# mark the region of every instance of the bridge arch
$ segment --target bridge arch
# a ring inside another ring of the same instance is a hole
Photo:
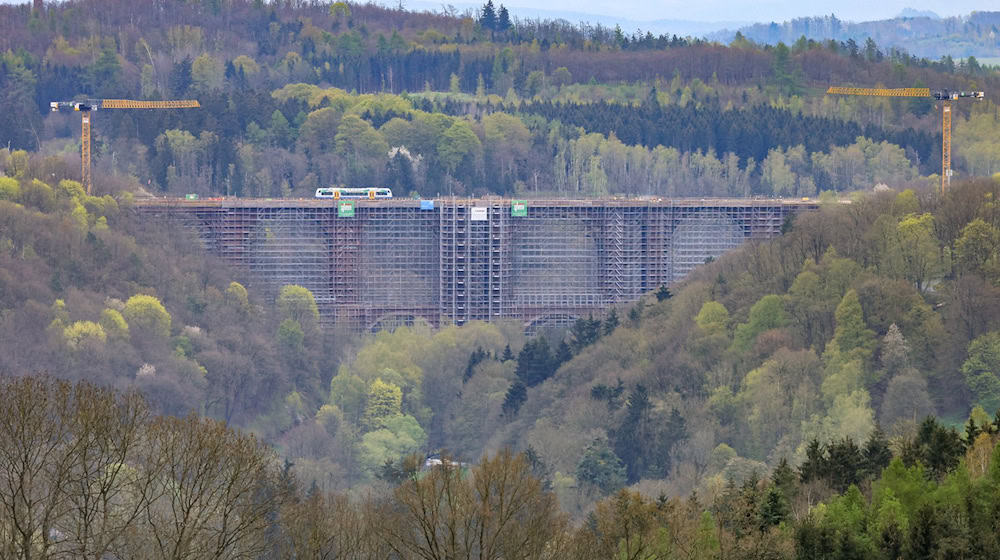
[[[523,323],[525,336],[534,336],[541,330],[545,328],[556,327],[568,327],[573,325],[581,316],[571,313],[560,312],[556,313],[546,313],[537,315]]]

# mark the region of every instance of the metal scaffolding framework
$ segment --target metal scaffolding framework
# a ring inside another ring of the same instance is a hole
[[[228,199],[199,200],[149,199],[136,201],[137,211],[149,217],[174,220],[196,234],[206,249],[233,264],[246,284],[274,298],[284,285],[295,284],[308,288],[317,300],[323,323],[358,330],[378,330],[423,319],[436,326],[479,320],[515,319],[532,329],[548,325],[563,325],[592,313],[601,314],[611,305],[633,301],[646,292],[677,282],[695,267],[751,239],[766,239],[779,235],[786,218],[796,211],[817,208],[816,202],[769,199],[671,199],[545,200],[513,201],[509,199],[367,200],[352,201]]]

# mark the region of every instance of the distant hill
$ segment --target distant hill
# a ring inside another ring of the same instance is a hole
[[[918,10],[911,8],[904,8],[896,18],[909,18],[926,17],[932,19],[940,19],[940,16],[934,12],[929,10]]]
[[[521,20],[564,20],[574,25],[582,23],[613,28],[617,25],[627,34],[640,30],[644,33],[648,31],[657,35],[662,34],[701,38],[711,34],[751,25],[752,21],[696,21],[677,19],[644,20],[623,18],[619,15],[611,15],[577,11],[569,11],[546,7],[532,8],[520,7],[510,7],[511,16]],[[482,3],[462,2],[449,3],[444,9],[441,3],[422,0],[406,3],[408,9],[421,11],[438,12],[452,7],[457,14],[476,14],[481,7]]]
[[[884,53],[893,47],[903,49],[910,54],[935,60],[945,56],[964,58],[971,56],[988,59],[1000,56],[1000,12],[974,12],[966,16],[941,18],[932,12],[907,9],[894,19],[855,23],[841,20],[834,15],[818,17],[797,18],[783,23],[755,24],[737,29],[742,35],[758,43],[775,44],[780,41],[790,44],[805,35],[806,39],[847,41],[852,39],[861,46],[870,36]],[[728,42],[734,38],[736,32],[728,30],[710,35],[710,39]]]

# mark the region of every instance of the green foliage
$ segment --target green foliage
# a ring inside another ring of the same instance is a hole
[[[401,415],[402,407],[402,391],[398,386],[384,382],[380,379],[375,379],[368,388],[366,402],[362,424],[367,430],[377,430],[385,427],[387,421]]]
[[[105,331],[100,324],[89,321],[77,321],[64,328],[62,333],[67,345],[72,349],[81,349],[88,346],[104,343],[107,337]]]
[[[725,306],[718,302],[714,301],[709,301],[704,304],[699,312],[695,317],[695,323],[704,332],[709,335],[725,334],[729,319],[729,313]]]
[[[108,337],[114,340],[127,340],[129,337],[129,327],[122,314],[118,310],[106,308],[101,313],[99,321],[99,325],[103,328]]]
[[[585,450],[576,469],[576,478],[581,483],[590,485],[605,495],[609,494],[625,486],[626,476],[625,466],[604,440],[594,440]]]
[[[298,321],[291,319],[285,319],[280,324],[277,331],[277,338],[279,346],[286,352],[291,353],[299,352],[303,349],[304,333],[302,328]]]
[[[306,288],[296,285],[284,285],[281,290],[276,300],[276,304],[280,313],[284,318],[296,321],[301,325],[315,325],[319,319],[319,311],[312,293]]]
[[[982,407],[986,410],[1000,410],[1000,332],[993,331],[975,339],[970,343],[968,351],[968,358],[963,364],[961,370],[965,378],[966,383],[973,394],[975,404]]]
[[[128,298],[122,313],[128,324],[132,327],[154,335],[165,338],[170,336],[171,324],[171,316],[157,298],[149,295],[138,294]]]
[[[388,461],[399,461],[402,457],[422,449],[426,442],[426,434],[417,421],[410,415],[397,415],[384,419],[381,428],[369,432],[363,435],[360,442],[360,461],[369,473],[373,473]]]
[[[784,306],[780,296],[772,294],[763,297],[749,309],[748,321],[737,326],[734,336],[733,345],[733,351],[739,354],[744,354],[750,350],[758,335],[767,330],[783,327],[787,322]]]
[[[851,288],[843,297],[835,312],[836,327],[833,340],[840,352],[866,360],[870,358],[877,344],[874,332],[866,327],[863,313],[857,293]]]
[[[15,201],[19,200],[21,191],[19,183],[16,179],[0,175],[0,200],[6,200]]]
[[[233,280],[226,289],[225,294],[227,303],[242,311],[249,311],[250,307],[248,293],[245,287],[241,284]]]

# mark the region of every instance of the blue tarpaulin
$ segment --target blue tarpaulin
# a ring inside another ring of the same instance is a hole
[[[420,203],[420,209],[423,210],[433,210],[434,208],[434,201],[432,200],[421,200]]]

